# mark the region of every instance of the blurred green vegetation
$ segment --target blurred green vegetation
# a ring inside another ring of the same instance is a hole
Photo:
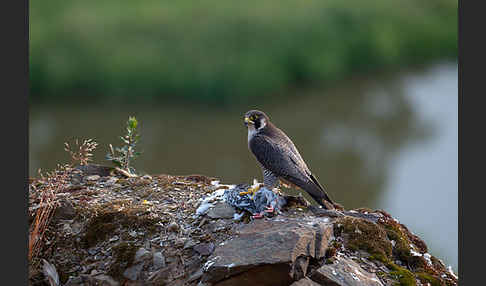
[[[420,65],[437,60],[457,57],[457,0],[408,0],[400,1],[378,0],[327,0],[291,1],[287,0],[245,1],[210,0],[206,1],[122,0],[86,0],[82,1],[44,0],[30,2],[30,69],[31,101],[45,101],[90,96],[98,98],[176,99],[195,100],[218,103],[248,101],[258,97],[281,94],[289,87],[324,84],[360,73],[391,70],[407,66]]]

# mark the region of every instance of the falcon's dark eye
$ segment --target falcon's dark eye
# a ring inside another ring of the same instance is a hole
[[[256,118],[251,120],[255,122],[255,123],[254,125],[257,130],[259,129],[261,125],[261,122],[258,118],[254,117]]]

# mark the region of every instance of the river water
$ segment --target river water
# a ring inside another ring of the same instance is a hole
[[[120,146],[119,136],[124,132],[124,124],[129,116],[136,116],[140,123],[141,140],[139,147],[143,153],[133,164],[139,173],[183,175],[188,174],[202,174],[219,178],[225,183],[250,183],[255,178],[261,180],[261,174],[255,160],[247,149],[247,133],[241,117],[248,109],[259,109],[265,111],[276,125],[285,131],[294,142],[310,168],[327,190],[330,196],[347,209],[361,207],[386,210],[427,242],[430,253],[440,258],[457,272],[458,230],[458,106],[457,63],[441,63],[423,69],[350,80],[325,89],[296,90],[293,96],[286,97],[278,95],[270,102],[228,109],[209,107],[161,104],[153,105],[80,104],[64,105],[32,105],[29,110],[29,176],[36,176],[38,169],[49,170],[55,168],[57,163],[69,162],[69,156],[63,149],[64,142],[73,142],[75,138],[93,138],[100,144],[94,155],[94,163],[109,164],[104,158],[110,144]]]

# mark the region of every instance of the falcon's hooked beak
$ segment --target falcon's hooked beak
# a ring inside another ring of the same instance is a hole
[[[245,116],[244,121],[245,126],[248,126],[248,124],[254,124],[255,122],[250,119],[251,118],[246,117]]]

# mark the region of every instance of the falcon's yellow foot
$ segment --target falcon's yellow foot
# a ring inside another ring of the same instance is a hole
[[[261,187],[261,185],[256,185],[258,186],[248,188],[247,191],[241,192],[238,194],[241,195],[252,194],[252,199],[257,191],[258,192]]]
[[[281,195],[283,196],[284,194],[280,188],[278,187],[276,187],[271,190],[276,194]]]

